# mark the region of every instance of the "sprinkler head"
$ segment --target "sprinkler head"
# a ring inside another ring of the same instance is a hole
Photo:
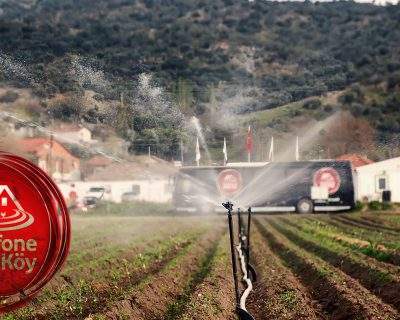
[[[223,203],[222,204],[225,208],[226,209],[229,211],[232,211],[233,209],[233,205],[232,203],[228,201],[229,202]]]

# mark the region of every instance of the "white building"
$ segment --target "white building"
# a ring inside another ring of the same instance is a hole
[[[78,181],[71,184],[57,184],[67,201],[68,201],[70,193],[73,189],[76,192],[78,201],[81,202],[86,195],[89,195],[92,188],[103,188],[106,190],[102,198],[103,200],[119,203],[123,201],[123,195],[129,194],[130,200],[128,201],[139,201],[163,203],[171,202],[172,194],[172,180],[164,179],[149,179],[127,180],[111,181],[107,180],[91,181]]]
[[[354,169],[354,182],[356,199],[360,201],[367,201],[382,200],[382,192],[386,190],[391,191],[391,202],[400,202],[400,157],[390,159],[366,165],[358,167]]]
[[[105,167],[95,169],[94,173],[87,177],[86,181],[78,182],[74,182],[73,189],[70,184],[64,184],[59,186],[65,197],[68,200],[69,193],[74,189],[78,197],[79,202],[86,196],[90,194],[90,189],[103,188],[105,191],[103,197],[104,200],[115,202],[128,201],[142,201],[164,203],[170,202],[172,198],[173,184],[173,179],[176,169],[170,164],[162,160],[155,157],[141,156],[137,156],[132,161],[120,163],[113,163]]]
[[[92,139],[92,135],[90,130],[82,126],[78,125],[64,124],[64,123],[59,126],[59,127],[54,129],[55,137],[64,142],[76,142],[92,144],[97,142],[98,141]]]

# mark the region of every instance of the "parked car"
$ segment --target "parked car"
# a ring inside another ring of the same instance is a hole
[[[94,208],[96,206],[100,199],[96,197],[90,196],[85,196],[83,199],[83,206],[87,208]]]
[[[90,187],[90,189],[86,192],[85,199],[86,197],[91,198],[96,198],[99,200],[103,198],[106,191],[105,187],[101,186],[96,186],[94,187]]]

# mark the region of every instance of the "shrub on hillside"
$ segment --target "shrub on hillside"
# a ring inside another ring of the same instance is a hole
[[[18,98],[19,97],[18,93],[10,90],[5,93],[5,94],[0,97],[0,103],[11,103],[15,102]]]
[[[303,103],[303,108],[310,110],[314,110],[319,108],[322,104],[320,100],[321,99],[310,99]]]

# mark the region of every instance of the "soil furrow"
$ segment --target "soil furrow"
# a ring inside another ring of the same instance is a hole
[[[362,215],[360,218],[365,221],[372,223],[379,226],[382,225],[385,227],[389,228],[398,232],[400,232],[400,228],[389,225],[387,224],[391,224],[385,219],[380,217],[380,218],[370,216]]]
[[[372,292],[378,297],[388,304],[392,305],[395,309],[400,310],[400,297],[398,293],[400,292],[400,282],[393,280],[388,273],[377,270],[370,266],[355,261],[349,257],[335,252],[310,241],[306,240],[293,232],[271,221],[271,225],[278,231],[287,237],[291,241],[302,247],[304,249],[311,252],[322,259],[328,262],[333,266],[341,270],[353,278],[358,280],[363,286]]]
[[[331,219],[334,220],[338,221],[344,224],[361,228],[366,229],[372,230],[378,232],[383,232],[383,231],[391,234],[392,235],[397,235],[399,234],[392,230],[390,230],[384,229],[379,227],[373,226],[367,224],[363,224],[361,221],[357,220],[357,221],[350,219],[347,218],[343,216],[331,216]]]
[[[141,268],[136,271],[129,274],[120,279],[116,285],[112,286],[106,282],[95,282],[88,284],[85,288],[71,283],[74,287],[73,291],[80,291],[80,300],[84,299],[79,311],[75,310],[62,309],[58,308],[42,308],[43,310],[34,315],[33,319],[48,319],[52,317],[57,317],[58,314],[69,319],[81,319],[86,317],[101,310],[103,306],[111,301],[115,300],[115,297],[120,295],[126,289],[139,284],[141,281],[163,269],[169,263],[182,251],[183,251],[192,244],[196,240],[192,239],[173,246],[159,259],[153,261],[144,269]]]
[[[395,243],[399,241],[399,234],[391,234],[377,230],[368,229],[361,226],[356,226],[347,224],[338,220],[334,220],[328,216],[326,219],[319,219],[305,218],[312,223],[318,223],[323,224],[329,227],[333,227],[338,229],[338,231],[342,232],[351,236],[360,236],[364,239],[370,241],[374,243],[381,243],[390,248],[398,250],[399,245]]]
[[[368,220],[368,218],[367,217],[363,217],[359,218],[350,217],[347,215],[340,215],[340,217],[354,222],[359,223],[363,225],[368,226],[379,229],[387,230],[396,232],[400,232],[400,229],[388,226],[385,225],[381,223],[377,223],[373,221]]]
[[[367,243],[368,247],[362,247],[358,246],[355,242],[352,243],[342,244],[347,242],[341,241],[337,241],[339,234],[332,234],[331,238],[324,234],[318,234],[317,230],[312,230],[312,236],[318,236],[323,237],[326,241],[330,241],[340,245],[344,248],[342,249],[347,251],[351,250],[351,254],[359,259],[364,260],[371,264],[388,271],[395,275],[400,275],[400,257],[394,250],[390,250],[386,249],[380,251],[372,247],[371,243]],[[301,232],[308,233],[310,232],[310,227],[308,228],[301,224],[298,224],[286,218],[279,218],[279,220]],[[361,240],[357,238],[350,239],[354,241],[356,240]],[[383,259],[383,255],[385,255]]]
[[[187,308],[190,301],[192,295],[210,272],[212,267],[213,260],[215,259],[218,246],[219,242],[215,240],[215,242],[208,251],[204,258],[202,260],[198,270],[192,275],[190,280],[185,287],[182,293],[173,301],[168,305],[166,315],[163,317],[167,320],[174,320],[181,319],[181,317]]]
[[[323,312],[322,308],[313,298],[308,291],[288,268],[283,265],[281,261],[271,250],[268,246],[257,228],[255,228],[252,237],[253,248],[252,255],[258,275],[258,280],[254,285],[254,292],[250,295],[248,303],[248,309],[255,319],[293,320],[300,319],[327,319]]]
[[[212,264],[210,272],[191,295],[190,299],[185,308],[185,312],[178,318],[182,320],[236,320],[235,311],[235,300],[230,257],[229,241],[226,235],[219,244],[214,258]]]
[[[221,228],[215,229],[204,235],[196,245],[190,246],[184,254],[178,257],[162,270],[149,279],[137,288],[133,288],[129,294],[124,298],[102,312],[109,319],[113,319],[117,320],[122,318],[140,320],[158,320],[165,319],[169,307],[172,301],[179,301],[188,285],[194,276],[201,268],[209,252],[214,248],[215,244],[222,236]]]
[[[374,296],[360,286],[349,278],[343,278],[341,273],[332,269],[321,260],[317,258],[313,258],[280,234],[269,224],[264,223],[271,228],[268,228],[257,221],[256,224],[262,234],[268,242],[272,251],[282,259],[293,271],[307,288],[314,299],[318,300],[326,315],[330,319],[366,319],[370,320],[375,319],[399,319],[397,313],[392,309],[379,301],[374,300]]]

